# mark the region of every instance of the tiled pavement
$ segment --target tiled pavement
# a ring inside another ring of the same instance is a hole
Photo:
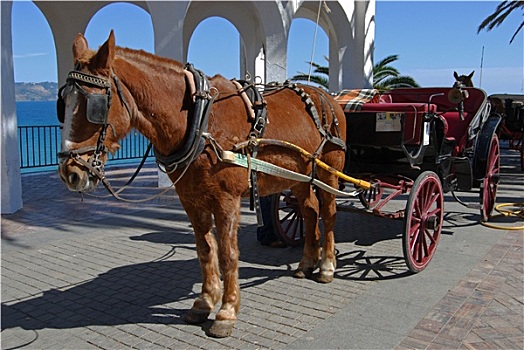
[[[446,220],[437,253],[427,269],[416,275],[409,275],[403,262],[401,243],[402,222],[381,219],[368,215],[341,213],[336,220],[338,266],[335,281],[327,285],[292,278],[289,273],[297,266],[301,253],[299,248],[272,249],[260,246],[256,240],[254,216],[244,205],[239,240],[241,252],[240,273],[242,303],[239,319],[231,337],[219,340],[206,337],[204,332],[210,321],[201,326],[186,325],[182,318],[200,288],[200,274],[190,226],[177,198],[171,193],[148,203],[130,204],[107,198],[80,197],[66,190],[54,172],[23,176],[24,209],[15,214],[2,216],[2,349],[129,349],[168,349],[335,348],[520,349],[524,348],[524,310],[523,231],[490,229],[479,225],[477,211],[461,207],[446,196]],[[517,169],[516,155],[506,150],[498,202],[522,202],[524,195],[524,174]],[[128,194],[135,198],[153,193],[157,171],[149,166]],[[126,178],[128,169],[112,171],[112,177]],[[523,220],[503,218],[504,224],[520,226]],[[478,194],[466,194],[466,200],[477,201]]]
[[[454,288],[434,306],[433,310],[426,315],[395,349],[404,349],[424,348],[431,349],[524,349],[524,342],[523,295],[524,291],[523,266],[523,231],[512,231],[507,233],[496,242],[481,261],[465,275]]]

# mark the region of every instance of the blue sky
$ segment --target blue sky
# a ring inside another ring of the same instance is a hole
[[[510,46],[509,40],[522,20],[522,14],[514,13],[499,27],[489,32],[477,33],[477,28],[483,19],[493,12],[499,2],[487,1],[394,1],[376,0],[375,62],[391,54],[398,54],[400,59],[393,64],[402,74],[412,76],[421,86],[450,86],[453,82],[453,70],[465,75],[475,70],[474,83],[490,93],[524,93],[524,33],[520,33]],[[56,60],[51,32],[44,17],[32,2],[16,1],[13,5],[12,23],[15,82],[57,81]],[[209,75],[219,73],[227,77],[239,77],[239,39],[235,27],[223,18],[212,17],[201,23],[192,36],[187,60]],[[96,48],[106,40],[110,29],[114,28],[118,45],[153,51],[153,30],[148,14],[140,8],[124,3],[115,3],[101,9],[91,21],[85,34],[92,48]],[[310,58],[315,27],[314,22],[303,19],[295,19],[292,24],[289,41],[288,58],[288,75],[292,76],[299,71],[307,72]],[[314,61],[321,64],[327,64],[324,58],[328,53],[327,35],[320,29],[315,47]],[[482,72],[480,68],[483,47],[484,51]]]

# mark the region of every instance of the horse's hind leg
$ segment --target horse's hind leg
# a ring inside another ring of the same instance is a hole
[[[307,183],[296,185],[292,190],[293,193],[297,199],[304,219],[305,231],[305,239],[303,255],[298,267],[293,276],[297,278],[308,278],[312,276],[313,272],[317,267],[320,256],[320,231],[318,227],[319,213],[319,202],[312,187]]]
[[[212,229],[212,216],[210,212],[193,206],[192,204],[182,200],[185,209],[191,221],[194,231],[197,251],[202,273],[202,289],[200,294],[194,302],[192,307],[185,317],[186,322],[192,324],[199,324],[206,321],[209,315],[214,309],[221,296],[221,284],[218,266],[217,253],[217,244]]]
[[[223,195],[218,202],[217,208],[214,213],[215,222],[218,240],[218,260],[223,279],[224,291],[222,298],[222,304],[213,324],[207,333],[211,336],[218,337],[226,337],[230,335],[236,321],[240,305],[240,290],[238,278],[238,265],[239,253],[237,237],[239,223],[241,198],[240,197],[231,197]]]

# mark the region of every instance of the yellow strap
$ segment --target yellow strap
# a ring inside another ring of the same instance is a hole
[[[270,139],[257,139],[258,143],[262,144],[266,143],[267,144],[278,145],[293,149],[297,151],[303,155],[314,160],[316,164],[325,170],[338,177],[361,188],[368,190],[372,187],[371,183],[367,181],[351,177],[335,169],[327,164],[316,158],[314,158],[312,154],[300,147],[289,142],[280,140]]]

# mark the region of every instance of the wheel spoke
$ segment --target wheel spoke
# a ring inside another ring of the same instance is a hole
[[[428,243],[426,239],[427,231],[428,230],[424,230],[424,234],[420,236],[422,237],[421,238],[422,244],[421,244],[423,249],[422,258],[425,258],[429,256],[429,252]]]
[[[291,211],[295,211],[296,209],[296,205],[289,204],[285,204],[279,207],[280,212],[281,211],[288,211],[286,210],[291,209]]]
[[[420,225],[419,223],[415,223],[417,224],[413,225],[411,231],[409,232],[410,248],[411,253],[413,254],[414,250],[419,238],[419,234],[420,230],[419,229]]]
[[[297,213],[295,212],[291,212],[289,216],[288,214],[286,217],[286,219],[280,221],[283,225],[287,218],[291,217],[288,221],[287,219],[287,224],[285,228],[284,227],[284,232],[288,232],[292,226],[293,226],[296,221]]]
[[[291,212],[287,212],[287,214],[281,219],[280,220],[281,223],[285,222],[287,220],[292,216],[296,216],[296,211],[289,211]]]
[[[419,201],[416,201],[413,205],[412,214],[411,212],[412,217],[412,221],[414,220],[418,222],[420,222],[421,212],[422,214],[422,208],[420,208],[420,206]]]
[[[427,187],[428,187],[424,197],[425,201],[424,212],[428,212],[430,208],[435,202],[435,198],[439,195],[433,191],[435,191],[435,184],[433,183],[429,183]]]
[[[434,210],[428,211],[428,216],[436,216],[440,217],[441,208],[437,206]]]
[[[425,231],[425,236],[431,241],[430,246],[432,246],[435,242],[436,244],[436,240],[431,232],[427,229]]]

